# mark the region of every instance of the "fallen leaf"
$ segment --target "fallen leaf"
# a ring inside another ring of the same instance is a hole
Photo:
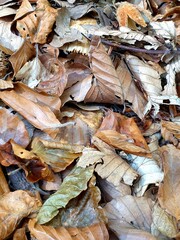
[[[24,42],[20,48],[13,54],[11,56],[9,59],[10,63],[11,62],[14,72],[14,77],[18,72],[22,67],[23,67],[25,63],[33,58],[36,54],[34,46],[27,41],[24,41]]]
[[[4,194],[1,198],[0,201],[0,238],[3,239],[7,238],[15,229],[16,227],[23,218],[34,212],[37,212],[39,208],[41,205],[40,200],[35,197],[30,195],[27,191],[18,190],[16,191]]]
[[[56,132],[57,128],[62,126],[62,125],[56,117],[54,113],[52,112],[48,106],[43,106],[39,105],[15,92],[16,91],[12,90],[10,91],[4,91],[0,93],[0,97],[5,103],[11,107],[20,114],[26,119],[34,126],[44,131],[49,133]]]
[[[21,227],[23,228],[18,228],[13,235],[13,240],[27,240],[26,231],[25,227]]]
[[[94,135],[99,138],[103,141],[117,149],[120,149],[126,152],[127,153],[136,154],[134,155],[142,156],[151,157],[151,154],[149,150],[145,149],[134,144],[134,143],[133,139],[125,135],[126,134],[121,134],[116,131],[110,130],[101,130],[103,131],[99,131]]]
[[[0,167],[0,180],[1,184],[0,189],[0,198],[3,194],[7,193],[11,192],[10,191],[7,181],[4,174],[1,165]]]
[[[93,143],[96,147],[100,149],[101,151],[95,150],[97,149],[88,148],[84,148],[82,155],[79,159],[77,165],[83,167],[87,166],[96,165],[95,170],[100,177],[107,180],[107,181],[111,183],[115,186],[118,186],[121,180],[125,183],[129,185],[132,185],[132,183],[137,177],[138,176],[136,172],[119,156],[112,150],[110,149],[108,145],[103,142],[99,139],[95,137],[93,137]]]
[[[36,9],[32,12],[33,9],[30,4],[27,0],[24,0],[22,5],[20,7],[18,13],[13,21],[16,22],[16,27],[19,32],[23,38],[25,38],[30,39],[31,43],[38,43],[42,44],[46,43],[47,39],[47,37],[52,30],[52,28],[57,16],[57,9],[51,7],[48,1],[46,0],[38,0],[37,2]]]
[[[178,145],[180,141],[180,128],[179,124],[167,121],[161,121],[161,133],[163,137],[166,140],[164,141],[168,141],[174,145],[179,148]]]
[[[96,184],[96,178],[92,176],[92,178],[89,182],[87,190],[83,192],[77,197],[76,198],[71,200],[66,207],[60,210],[58,215],[57,216],[54,220],[50,222],[51,226],[53,225],[55,227],[61,225],[59,226],[70,227],[84,227],[99,223],[100,222],[108,222],[103,209],[99,204],[99,203],[101,199],[101,193],[98,187],[94,185]]]
[[[66,178],[65,178],[58,191],[50,196],[45,202],[39,212],[37,217],[40,224],[43,224],[48,222],[52,219],[57,215],[60,208],[64,208],[68,203],[69,201],[79,195],[82,191],[87,189],[87,183],[90,179],[92,176],[94,169],[93,167],[84,168],[78,167],[74,167],[74,168]]]
[[[116,16],[120,26],[124,26],[129,27],[133,29],[136,29],[135,23],[136,23],[143,27],[146,27],[147,25],[145,21],[137,7],[133,4],[129,3],[126,1],[121,3],[120,3],[116,11]],[[130,20],[131,18],[131,22]]]
[[[179,164],[179,158],[180,150],[178,149],[174,146],[169,144],[160,148],[160,149],[162,156],[163,165],[164,173],[164,179],[163,183],[160,184],[158,194],[158,199],[161,207],[164,209],[178,220],[180,219],[180,198],[178,192],[179,187],[180,189],[179,178],[179,173],[180,169]]]
[[[155,240],[156,238],[151,235],[152,213],[153,202],[149,199],[144,197],[135,197],[128,195],[114,199],[110,202],[106,204],[105,208],[104,208],[108,218],[108,226],[118,237],[118,238],[123,240],[128,239],[134,239],[132,240],[138,239]]]
[[[50,142],[46,141],[46,146],[42,143],[45,142],[40,140],[42,139],[34,139],[31,146],[32,148],[32,152],[36,154],[40,159],[51,167],[54,172],[59,172],[66,169],[66,167],[70,165],[73,161],[81,155],[81,152],[83,148],[83,146],[81,147],[78,145],[72,146],[74,145],[64,144],[58,144],[58,142]],[[78,149],[79,147],[79,151]]]
[[[27,130],[24,123],[23,122],[18,116],[13,114],[10,110],[3,108],[1,108],[0,111],[0,127],[0,145],[4,145],[6,143],[11,139],[12,139],[17,143],[25,147],[29,144],[30,140],[30,138]]]
[[[29,221],[28,227],[32,236],[36,237],[37,240],[47,240],[51,239],[58,240],[80,240],[78,239],[85,240],[97,240],[95,239],[104,240],[109,240],[109,235],[106,227],[104,223],[100,223],[96,224],[83,228],[67,228],[67,229],[63,227],[54,228],[50,226],[48,226],[37,224],[35,219]]]
[[[99,38],[95,37],[97,38],[92,39],[89,54],[90,65],[93,73],[95,77],[92,82],[92,86],[85,98],[85,102],[93,102],[116,103],[120,104],[124,99],[123,98],[123,93],[121,83],[118,77],[118,75],[112,62],[110,57],[107,53],[105,47],[100,43]]]
[[[137,196],[143,196],[145,192],[150,184],[154,184],[159,185],[159,183],[163,181],[164,174],[163,173],[163,172],[158,165],[158,163],[153,159],[142,157],[130,154],[127,154],[125,158],[129,163],[132,168],[138,173],[140,177],[139,181],[134,184],[134,192],[136,195]],[[120,154],[122,158],[124,156]]]
[[[178,231],[177,222],[174,217],[170,215],[157,204],[155,204],[153,208],[153,212],[152,214],[153,220],[152,231],[154,230],[157,231],[157,229],[164,235],[170,238],[174,238],[177,235]]]

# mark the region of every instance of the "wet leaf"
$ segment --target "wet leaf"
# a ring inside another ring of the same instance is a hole
[[[30,195],[29,193],[21,190],[16,191],[4,194],[1,198],[0,201],[0,239],[4,239],[10,235],[14,230],[21,220],[25,217],[34,212],[37,212],[39,208],[41,205],[40,201],[35,197]]]
[[[40,210],[38,216],[37,216],[39,224],[43,224],[50,221],[52,219],[58,214],[58,209],[63,208],[67,205],[69,201],[79,195],[82,191],[87,189],[87,183],[90,179],[92,176],[94,169],[93,167],[86,168],[76,167],[75,167],[70,174],[66,177],[61,185],[59,190],[48,198],[45,202]]]

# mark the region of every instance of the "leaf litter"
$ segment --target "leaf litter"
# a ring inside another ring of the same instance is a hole
[[[86,1],[70,0],[66,1],[36,0],[9,1],[5,0],[0,2],[0,96],[1,102],[0,113],[1,117],[0,128],[0,178],[1,182],[0,195],[0,239],[40,239],[77,239],[100,240],[117,239],[142,240],[179,239],[180,235],[179,223],[180,217],[179,177],[180,135],[180,97],[179,76],[180,72],[179,47],[180,32],[179,26],[180,1],[151,0],[105,1]]]

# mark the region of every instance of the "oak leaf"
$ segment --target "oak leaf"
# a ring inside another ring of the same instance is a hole
[[[35,197],[30,195],[28,192],[20,190],[16,190],[18,191],[11,192],[3,195],[0,200],[0,239],[4,239],[8,237],[14,230],[21,220],[25,217],[34,212],[37,212],[39,208],[41,205],[40,200]]]

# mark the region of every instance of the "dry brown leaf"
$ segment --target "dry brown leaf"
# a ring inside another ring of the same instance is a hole
[[[6,179],[2,169],[0,165],[0,183],[1,181],[0,190],[0,197],[5,193],[11,192],[10,191],[10,190]]]
[[[124,239],[135,240],[139,239],[146,240],[155,240],[156,238],[151,235],[152,213],[153,202],[149,199],[144,197],[135,197],[128,195],[114,199],[110,202],[106,204],[105,209],[108,219],[108,227],[120,238],[118,239],[126,240]]]
[[[95,170],[102,179],[106,178],[108,182],[112,183],[113,185],[118,186],[121,180],[123,180],[125,184],[132,185],[133,180],[137,178],[138,174],[128,165],[126,161],[125,161],[118,155],[105,143],[96,137],[93,137],[92,141],[93,143],[100,151],[95,150],[90,148],[85,148],[82,155],[79,160],[78,165],[82,164],[83,167],[83,163],[86,167],[87,166],[92,164],[97,164],[96,166]],[[102,164],[98,164],[96,163],[100,163]]]
[[[179,193],[180,189],[180,184],[179,180],[180,168],[179,162],[180,150],[175,147],[176,146],[170,144],[160,148],[162,154],[162,158],[164,170],[164,179],[163,183],[160,184],[158,193],[158,197],[161,207],[164,209],[178,220],[180,220],[180,197]]]
[[[30,100],[18,94],[13,90],[9,91],[5,90],[6,91],[0,92],[0,96],[1,100],[11,107],[20,114],[26,119],[35,127],[44,131],[52,134],[57,132],[58,131],[58,127],[62,127],[62,125],[48,106],[41,106],[41,105]]]
[[[137,88],[131,74],[123,60],[121,60],[116,70],[122,85],[123,90],[124,98],[125,99],[131,103],[132,103],[132,105],[131,107],[136,114],[142,119],[144,116],[143,111],[144,113],[144,109],[147,103],[147,101],[140,90]]]
[[[92,225],[87,227],[81,228],[66,228],[62,227],[54,228],[50,226],[48,226],[37,224],[35,219],[29,221],[28,227],[32,236],[36,237],[37,240],[47,240],[51,239],[56,240],[95,240],[108,240],[109,236],[108,232],[104,223],[100,223]]]
[[[131,27],[129,28],[136,29],[136,27],[135,23],[136,23],[143,27],[146,27],[147,25],[144,19],[141,14],[136,5],[129,3],[126,1],[121,3],[120,3],[116,11],[117,20],[118,20],[120,26]]]
[[[129,140],[131,139],[135,144],[136,145],[143,148],[147,150],[149,150],[148,146],[141,132],[134,119],[132,118],[128,118],[125,116],[118,113],[115,113],[110,110],[106,113],[106,114],[100,127],[98,130],[97,135],[100,131],[109,130],[113,130],[118,132],[123,135],[123,134],[127,136],[127,140]]]
[[[32,12],[31,7],[27,0],[24,0],[22,5],[21,5],[19,9],[18,14],[15,18],[16,26],[17,29],[23,38],[25,38],[30,39],[31,43],[38,43],[42,44],[46,43],[47,39],[47,37],[52,30],[52,28],[58,14],[56,9],[52,8],[47,0],[38,0],[37,3],[36,9]]]
[[[32,182],[36,182],[41,179],[46,179],[44,180],[50,181],[54,180],[54,175],[52,171],[48,166],[48,165],[39,159],[38,156],[31,151],[26,150],[22,147],[11,140],[11,141],[12,148],[14,155],[18,157],[17,160],[18,165],[20,165],[23,170],[24,168],[28,181]]]
[[[180,140],[180,125],[176,123],[165,121],[161,121],[161,133],[163,137],[166,140],[164,141],[168,141],[177,147],[180,148],[179,144]]]
[[[153,219],[153,223],[151,227],[152,229],[152,233],[154,230],[154,234],[157,230],[159,231],[164,235],[170,238],[174,238],[177,235],[178,231],[177,222],[174,217],[170,215],[157,204],[155,204],[154,208],[153,206],[153,211],[152,215]]]
[[[13,235],[13,240],[28,240],[26,234],[26,228],[24,227],[17,229]]]
[[[38,156],[41,160],[43,162],[47,164],[51,167],[54,172],[59,172],[66,169],[66,167],[70,165],[74,160],[80,156],[83,148],[83,146],[77,145],[62,144],[57,142],[44,141],[40,139],[36,138],[34,138],[31,146],[32,148],[32,152]]]
[[[30,140],[30,138],[27,130],[23,121],[16,115],[15,115],[8,110],[4,108],[1,108],[0,111],[0,145],[2,145],[9,141],[11,139],[12,139],[17,143],[25,147],[29,144]]]
[[[27,41],[24,41],[24,42],[20,48],[13,54],[11,56],[9,59],[10,63],[11,62],[14,72],[14,77],[17,73],[27,61],[31,60],[34,56],[35,58],[36,53],[35,49],[33,45]]]
[[[111,146],[112,146],[117,149],[120,149],[128,153],[134,154],[140,156],[151,157],[151,155],[150,151],[138,146],[133,143],[134,142],[132,138],[128,137],[124,134],[121,134],[116,131],[112,130],[101,130],[103,131],[99,131],[94,135],[99,138]]]
[[[18,95],[19,94],[21,96],[26,98],[41,106],[48,106],[56,116],[57,114],[58,116],[61,105],[61,101],[59,97],[57,96],[50,96],[45,94],[41,94],[33,90],[24,84],[20,82],[15,84],[14,85],[14,89]]]
[[[92,39],[89,54],[90,65],[93,73],[95,77],[92,82],[92,86],[85,98],[85,102],[93,102],[116,103],[120,104],[123,100],[123,93],[121,84],[117,73],[109,55],[108,55],[104,46],[100,43],[99,38],[100,37],[96,37]]]
[[[66,70],[64,66],[58,59],[59,58],[55,58],[47,54],[43,56],[42,55],[40,59],[41,61],[49,72],[53,75],[50,79],[46,79],[42,81],[38,84],[37,89],[38,91],[46,93],[50,95],[54,95],[61,96],[64,91],[65,88],[67,83],[67,77]]]
[[[35,197],[30,195],[28,192],[20,190],[16,190],[18,191],[11,192],[3,195],[0,200],[0,239],[4,239],[8,237],[15,229],[16,227],[23,218],[28,216],[30,214],[38,211],[38,210],[41,205],[40,200]]]
[[[1,90],[6,89],[10,89],[14,87],[13,84],[12,80],[7,80],[7,81],[0,79],[0,88]]]

